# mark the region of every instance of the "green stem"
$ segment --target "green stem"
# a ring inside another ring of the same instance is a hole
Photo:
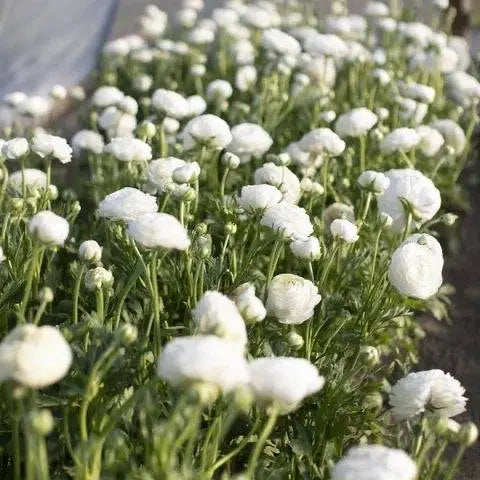
[[[28,303],[30,298],[34,276],[37,266],[38,258],[43,248],[43,247],[35,243],[32,250],[31,259],[29,267],[27,274],[27,279],[23,296],[19,311],[19,320],[22,324],[26,322],[25,316]]]
[[[104,296],[103,287],[101,287],[96,289],[96,312],[99,319],[102,324],[103,324],[104,320]]]
[[[249,459],[247,470],[247,478],[253,480],[258,460],[262,451],[266,441],[270,435],[276,423],[277,419],[279,415],[279,410],[277,406],[273,406],[269,414],[269,417],[262,432],[259,437],[256,444],[254,449]]]
[[[465,444],[461,444],[458,448],[455,456],[451,462],[444,478],[444,480],[454,480],[456,472],[457,472],[459,464],[465,452],[466,448]]]
[[[73,301],[73,305],[72,316],[73,324],[77,324],[78,322],[78,307],[80,290],[84,272],[86,268],[84,264],[82,264],[75,283],[74,290]]]

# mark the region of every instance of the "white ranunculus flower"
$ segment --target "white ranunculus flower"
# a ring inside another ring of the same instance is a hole
[[[262,184],[258,185],[250,185],[242,187],[241,193],[238,199],[238,205],[246,210],[264,210],[269,207],[278,203],[282,200],[282,193],[274,186],[266,184]]]
[[[261,224],[274,230],[282,233],[284,237],[291,240],[308,237],[313,233],[313,227],[309,217],[304,209],[285,201],[279,203],[267,208],[262,217]]]
[[[29,145],[27,139],[22,137],[16,137],[3,143],[1,152],[5,157],[6,159],[11,160],[15,160],[21,157],[26,154],[29,150]]]
[[[404,451],[383,446],[384,445],[363,445],[350,448],[346,455],[335,465],[332,471],[332,480],[416,480],[418,471],[415,463]]]
[[[231,141],[232,137],[230,129],[227,123],[222,119],[217,116],[210,114],[205,114],[194,118],[186,124],[182,133],[184,147],[187,151],[199,145],[207,145],[212,148],[217,149],[225,148]]]
[[[235,75],[235,87],[239,90],[243,92],[247,91],[249,89],[254,86],[257,80],[257,72],[256,68],[252,65],[244,65],[239,67]]]
[[[208,84],[206,94],[207,99],[214,101],[222,101],[226,100],[231,97],[233,93],[233,89],[231,85],[228,81],[220,79],[216,79]]]
[[[299,146],[302,150],[311,154],[325,154],[333,156],[339,156],[345,150],[346,144],[335,132],[328,128],[318,128],[304,135],[298,143]]]
[[[335,132],[341,137],[360,137],[366,135],[373,127],[378,122],[378,116],[368,109],[366,108],[355,108],[341,115],[337,120],[335,126]]]
[[[293,172],[286,167],[278,166],[271,162],[268,162],[254,172],[254,180],[256,184],[267,184],[275,186],[282,192],[284,200],[295,205],[299,202],[301,195],[301,188],[299,179]]]
[[[424,103],[418,102],[410,98],[399,97],[395,100],[399,107],[399,116],[402,121],[415,125],[421,124],[425,117],[428,111],[428,105]]]
[[[349,51],[347,44],[339,36],[331,34],[322,34],[318,33],[310,36],[304,41],[304,49],[313,56],[320,57],[326,56],[327,57],[331,57],[336,59],[340,59],[346,56]]]
[[[294,37],[276,28],[271,28],[264,31],[261,38],[261,45],[269,51],[274,53],[279,56],[290,55],[298,56],[301,52],[301,45]]]
[[[127,221],[135,218],[140,215],[148,213],[154,213],[158,211],[158,206],[156,202],[156,198],[135,188],[125,187],[106,196],[99,204],[97,212],[99,217],[106,218],[113,220],[123,220]]]
[[[13,172],[8,179],[8,186],[14,195],[22,195],[23,183],[25,181],[25,186],[27,190],[47,189],[47,177],[44,171],[36,169],[31,168],[27,168],[22,171],[21,170]]]
[[[107,134],[109,138],[120,137],[132,137],[134,131],[137,126],[137,121],[135,116],[124,112],[115,106],[110,106],[101,112],[98,118],[98,124]]]
[[[23,92],[19,91],[15,91],[6,95],[3,99],[4,103],[10,107],[12,108],[16,108],[17,107],[27,99],[27,95]]]
[[[250,161],[251,157],[260,157],[266,153],[273,144],[273,140],[267,132],[263,128],[256,124],[250,123],[244,123],[234,126],[231,130],[232,140],[228,146],[229,151],[239,156],[243,164],[244,163]]]
[[[200,165],[197,162],[193,161],[180,166],[174,169],[172,175],[172,179],[177,183],[191,183],[195,181],[199,178],[201,171]]]
[[[460,155],[464,151],[466,144],[466,136],[462,128],[457,123],[452,120],[448,119],[441,119],[443,120],[438,120],[429,125],[439,132],[444,138],[446,145],[452,147],[456,155]]]
[[[247,323],[255,323],[263,321],[267,313],[262,301],[255,294],[255,288],[253,284],[249,283],[244,283],[238,287],[232,292],[231,296],[235,303],[235,304]]]
[[[47,325],[39,327],[31,324],[17,326],[0,342],[0,381],[12,379],[28,387],[35,388],[43,388],[58,382],[68,373],[72,360],[72,350],[60,332],[54,327]]]
[[[379,68],[377,68],[372,71],[372,75],[380,84],[380,85],[384,86],[390,83],[391,81],[391,74],[387,71],[383,69]]]
[[[85,273],[84,283],[87,290],[92,291],[109,288],[113,285],[114,279],[113,274],[108,270],[102,267],[97,267],[89,270]]]
[[[439,261],[438,255],[434,253],[428,245],[417,242],[407,242],[398,247],[393,254],[391,260],[388,272],[389,281],[400,294],[411,297],[421,299],[426,299],[437,293],[443,281],[442,274],[443,261]]]
[[[189,111],[188,115],[189,117],[202,115],[207,109],[207,104],[205,100],[199,95],[193,95],[186,98],[189,107]]]
[[[452,417],[464,412],[467,399],[464,395],[465,390],[458,381],[449,374],[437,369],[410,373],[398,381],[392,388],[390,395],[389,402],[392,407],[392,412],[397,420],[405,420],[413,418],[427,410],[441,416]]]
[[[378,210],[391,216],[394,222],[392,227],[396,232],[400,231],[406,226],[407,214],[403,202],[407,202],[412,211],[415,221],[422,223],[431,219],[437,212],[441,205],[441,200],[440,193],[431,180],[418,171],[411,169],[400,169],[396,170],[391,170],[385,174],[390,180],[390,185],[383,195],[378,197]]]
[[[430,104],[434,102],[436,93],[434,88],[427,85],[417,83],[413,82],[406,82],[402,81],[397,83],[402,96],[412,99],[418,102],[421,102],[426,104]]]
[[[196,27],[189,32],[188,38],[190,43],[194,45],[202,46],[204,45],[208,45],[214,42],[215,38],[215,32],[210,29],[206,28]]]
[[[278,319],[280,323],[287,324],[300,324],[308,320],[313,316],[315,307],[321,300],[321,296],[318,292],[318,288],[310,281],[296,275],[290,274],[279,274],[273,278],[268,288],[268,294],[266,306],[268,313]]]
[[[277,11],[268,9],[263,6],[253,5],[248,5],[247,9],[242,13],[242,21],[247,25],[259,29],[266,29],[272,27],[279,26],[281,19]]]
[[[190,243],[186,229],[174,216],[164,213],[145,213],[138,216],[128,222],[127,234],[143,247],[147,249],[160,249],[158,248],[184,250],[188,248]]]
[[[355,243],[359,239],[358,230],[355,224],[346,219],[334,219],[330,225],[330,232],[334,238],[338,238],[348,243]]]
[[[152,156],[152,149],[150,145],[140,139],[125,137],[119,137],[113,139],[105,146],[104,151],[110,154],[118,160],[126,162],[145,162],[151,160]]]
[[[431,235],[424,233],[416,233],[409,236],[401,245],[402,246],[408,243],[417,243],[421,245],[425,246],[435,255],[440,266],[442,268],[444,263],[443,252],[442,248],[440,244],[436,238]]]
[[[181,119],[189,115],[190,109],[187,100],[180,94],[174,91],[163,89],[158,89],[153,93],[152,100],[152,106],[157,110],[172,118]]]
[[[320,244],[318,238],[311,236],[306,238],[301,238],[293,240],[290,244],[290,249],[294,256],[298,258],[307,260],[311,261],[319,258],[321,253]]]
[[[428,157],[434,157],[441,149],[445,142],[444,138],[439,131],[431,127],[423,125],[416,128],[416,130],[421,139],[418,147],[423,154]]]
[[[173,157],[167,157],[154,160],[149,164],[147,178],[148,187],[152,190],[160,193],[164,193],[173,181],[173,173],[178,169],[183,167],[188,164],[184,160]]]
[[[389,154],[401,151],[406,153],[416,148],[419,143],[420,143],[421,139],[417,132],[414,129],[401,127],[394,130],[384,137],[380,144],[380,152]]]
[[[378,1],[369,1],[366,5],[364,9],[364,15],[368,17],[385,17],[390,14],[389,7],[384,2]]]
[[[80,244],[78,252],[79,257],[82,261],[86,262],[90,262],[97,263],[101,260],[102,254],[102,247],[94,240],[86,240]]]
[[[316,367],[306,359],[290,357],[267,357],[253,360],[249,365],[250,377],[250,386],[258,402],[266,407],[275,406],[283,415],[296,409],[305,398],[321,390],[325,383],[324,377],[320,375]]]
[[[200,336],[179,337],[167,343],[162,351],[157,364],[157,373],[159,377],[165,380],[174,387],[178,388],[191,386],[198,383],[206,383],[217,387],[220,392],[227,393],[238,387],[246,385],[249,379],[248,365],[243,357],[243,353],[236,344],[212,335],[198,335]]]
[[[82,152],[88,152],[96,154],[102,154],[104,146],[104,141],[102,135],[94,131],[90,130],[80,130],[72,137],[71,142],[73,149],[73,153],[75,157],[79,157]]]
[[[59,160],[62,164],[71,163],[72,149],[64,138],[43,133],[37,133],[32,140],[31,150],[41,157],[51,156]]]
[[[447,95],[456,103],[466,108],[470,107],[472,104],[477,103],[480,99],[480,82],[474,77],[463,71],[456,71],[446,76],[446,83]]]
[[[140,26],[142,34],[149,38],[157,38],[162,36],[167,26],[168,22],[168,17],[166,13],[160,9],[156,5],[150,4],[145,8],[144,14],[139,18]]]
[[[366,189],[371,191],[376,194],[383,194],[385,190],[389,187],[390,183],[390,179],[386,175],[381,172],[367,170],[362,173],[357,180],[360,186]]]
[[[17,111],[22,115],[36,119],[43,117],[48,114],[52,107],[52,102],[47,98],[37,95],[29,96],[22,102],[17,106]]]
[[[63,218],[50,211],[46,210],[37,213],[28,221],[28,229],[31,235],[38,241],[44,244],[54,246],[63,246],[69,233],[69,223]]]
[[[109,106],[115,105],[124,98],[124,93],[116,87],[112,86],[102,86],[96,89],[92,97],[92,104],[97,107],[101,108],[105,108]]]
[[[206,291],[198,303],[192,313],[200,332],[218,335],[236,344],[242,348],[246,347],[247,341],[247,334],[244,320],[234,302],[228,297],[217,291]]]

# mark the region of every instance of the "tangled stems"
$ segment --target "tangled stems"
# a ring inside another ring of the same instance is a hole
[[[280,411],[278,405],[273,405],[268,413],[268,419],[261,434],[260,435],[254,448],[249,459],[246,474],[247,478],[253,480],[258,460],[265,444],[267,439],[269,438],[272,432],[278,418]]]

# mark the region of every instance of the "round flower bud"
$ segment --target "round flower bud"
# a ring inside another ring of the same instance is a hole
[[[54,426],[54,419],[49,409],[35,409],[29,413],[29,418],[30,424],[34,431],[38,434],[42,436],[46,436],[53,430]]]
[[[30,220],[28,224],[28,229],[31,235],[39,242],[49,246],[63,246],[69,233],[69,224],[66,220],[50,211],[41,211],[34,215]]]
[[[459,433],[459,442],[467,447],[473,445],[477,441],[479,432],[477,426],[471,422],[467,422],[461,426]]]
[[[296,332],[292,331],[288,333],[287,339],[288,343],[293,350],[299,350],[303,347],[304,343],[304,340],[302,336]]]
[[[384,212],[381,212],[379,215],[379,221],[381,225],[385,228],[390,228],[393,224],[393,219],[391,216]]]
[[[102,267],[98,267],[88,270],[86,273],[84,281],[87,290],[94,291],[102,288],[106,289],[110,288],[113,284],[114,279],[112,273],[108,270]]]
[[[233,394],[233,400],[234,404],[241,412],[248,413],[252,405],[254,400],[254,396],[251,390],[245,386],[241,386],[236,388]]]
[[[194,231],[199,235],[204,235],[207,233],[208,229],[208,225],[202,222],[196,225]]]
[[[138,335],[138,331],[136,327],[129,323],[127,323],[120,326],[119,328],[115,333],[119,339],[122,344],[127,345],[134,343],[137,339]]]
[[[54,300],[54,295],[52,289],[49,287],[44,287],[39,291],[38,296],[38,298],[41,303],[50,303]]]
[[[154,137],[157,131],[155,124],[147,120],[144,120],[144,121],[140,123],[137,129],[137,134],[141,137],[145,138],[146,139],[150,139]]]
[[[101,260],[102,254],[102,247],[94,240],[89,240],[82,242],[80,246],[78,251],[79,257],[83,262],[90,263],[97,263]]]
[[[362,403],[364,407],[369,409],[376,410],[380,410],[383,406],[383,398],[380,392],[372,392],[374,393],[367,394],[364,399]]]
[[[379,352],[377,348],[373,346],[362,346],[360,352],[361,356],[367,366],[373,366],[379,363],[380,357],[380,356]]]
[[[255,287],[250,283],[244,283],[238,287],[233,291],[231,296],[240,312],[247,323],[255,323],[263,321],[266,316],[266,310],[262,302],[255,294]]]
[[[59,194],[58,189],[56,186],[51,184],[51,185],[48,186],[47,191],[47,195],[50,200],[55,200],[57,199]]]
[[[452,213],[447,213],[441,216],[439,220],[443,223],[448,226],[453,226],[456,222],[458,218],[458,216]]]
[[[222,157],[222,161],[224,165],[228,167],[229,169],[233,170],[237,169],[241,162],[239,157],[236,155],[230,152],[225,152]]]
[[[228,222],[225,227],[225,232],[230,235],[232,235],[236,233],[237,229],[237,225],[233,223],[229,222]]]
[[[361,187],[373,193],[378,194],[382,194],[388,188],[390,184],[390,180],[383,173],[369,170],[362,172],[358,179],[358,182]]]

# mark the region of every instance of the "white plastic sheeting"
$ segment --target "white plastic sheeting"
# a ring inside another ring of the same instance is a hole
[[[0,0],[0,100],[5,94],[18,90],[31,94],[45,95],[57,83],[68,87],[76,84],[84,78],[95,64],[98,52],[108,34],[117,6],[117,0]]]

